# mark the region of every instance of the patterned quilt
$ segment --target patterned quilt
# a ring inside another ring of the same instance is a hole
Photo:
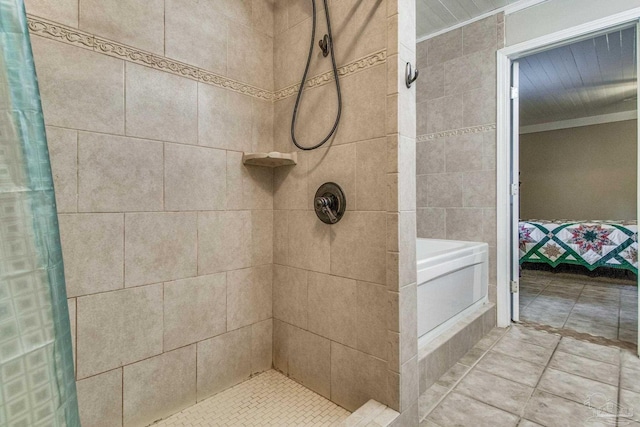
[[[556,221],[540,220],[530,220],[519,222],[519,236],[520,262],[546,263],[554,267],[560,264],[568,264],[581,265],[591,270],[600,267],[626,269],[638,274],[638,244],[637,240],[638,232],[636,221],[619,222],[613,221],[574,221],[560,220]]]

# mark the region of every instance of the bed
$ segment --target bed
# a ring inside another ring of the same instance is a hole
[[[563,264],[581,265],[592,271],[600,267],[623,269],[638,273],[637,221],[579,221],[557,220],[520,220],[519,225],[519,236],[520,264],[527,263],[545,263],[553,267]]]

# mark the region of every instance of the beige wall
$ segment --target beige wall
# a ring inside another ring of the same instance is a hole
[[[418,397],[415,261],[415,91],[402,86],[405,61],[415,62],[415,0],[330,1],[344,100],[343,118],[334,140],[321,150],[299,153],[299,165],[274,171],[241,165],[241,151],[293,151],[289,130],[295,92],[306,59],[310,26],[309,2],[276,0],[154,1],[28,0],[37,70],[41,88],[56,187],[76,357],[82,425],[146,425],[246,379],[251,374],[274,366],[299,382],[352,411],[372,397],[402,412],[397,425],[417,425]],[[333,117],[335,91],[326,76],[330,62],[315,57],[299,120],[299,138],[308,144],[324,132]],[[324,181],[337,181],[347,193],[348,212],[338,225],[321,224],[312,210],[312,195]],[[64,30],[58,31],[37,16],[48,19]],[[323,34],[324,20],[320,14],[318,34]]]
[[[636,211],[637,185],[637,120],[626,121],[520,135],[521,219],[634,220],[638,217]]]
[[[184,0],[123,1],[115,0],[29,0],[27,13],[65,25],[60,32],[35,17],[32,21],[32,42],[40,85],[55,182],[67,286],[74,336],[80,409],[83,426],[144,426],[178,411],[272,366],[272,287],[273,171],[241,165],[242,150],[272,150],[273,102],[267,95],[273,92],[273,6],[269,0],[196,2]],[[226,90],[209,78],[215,75],[224,82],[228,76],[245,85]],[[137,49],[157,55],[139,56]],[[120,50],[118,42],[131,46]]]
[[[403,28],[407,37],[415,37],[415,28],[400,21],[414,22],[413,2],[339,0],[330,3],[338,65],[344,66],[340,81],[344,101],[341,121],[336,136],[321,149],[298,153],[298,166],[276,169],[274,183],[274,366],[313,390],[350,410],[354,410],[372,398],[403,412],[408,426],[417,423],[417,359],[415,317],[415,248],[414,164],[415,148],[415,115],[399,124],[398,109],[415,108],[414,92],[399,85],[399,64],[412,59],[415,40],[406,43],[412,49],[402,48],[396,29]],[[294,3],[276,9],[274,137],[276,150],[291,151],[290,124],[297,86],[305,65],[310,27],[310,2]],[[335,120],[336,96],[333,80],[315,79],[330,69],[330,62],[316,52],[309,73],[311,83],[305,92],[298,119],[297,138],[304,145],[312,145],[327,133]],[[347,194],[347,211],[340,223],[330,226],[318,221],[313,210],[312,199],[318,187],[327,180],[337,182]],[[399,230],[407,243],[401,252],[398,244]],[[317,34],[324,34],[326,23],[321,16]],[[397,308],[404,304],[408,306],[404,318]],[[404,173],[399,173],[399,163],[405,165]]]
[[[419,68],[423,71],[417,90],[417,228],[419,237],[487,242],[490,247],[490,299],[495,303],[496,205],[496,69],[495,52],[503,44],[503,14],[492,16],[419,43],[417,48]]]

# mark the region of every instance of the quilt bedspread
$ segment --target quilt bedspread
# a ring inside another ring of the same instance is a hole
[[[581,265],[591,270],[602,267],[626,269],[638,274],[638,256],[637,225],[636,221],[601,221],[529,220],[519,222],[519,244],[520,262],[546,263],[554,267],[560,264],[568,264]]]

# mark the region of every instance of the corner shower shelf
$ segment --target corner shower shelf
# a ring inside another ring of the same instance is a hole
[[[245,153],[243,155],[243,163],[247,165],[269,167],[273,168],[283,166],[297,165],[297,152],[287,153],[275,152],[263,153],[259,152],[255,153]]]

